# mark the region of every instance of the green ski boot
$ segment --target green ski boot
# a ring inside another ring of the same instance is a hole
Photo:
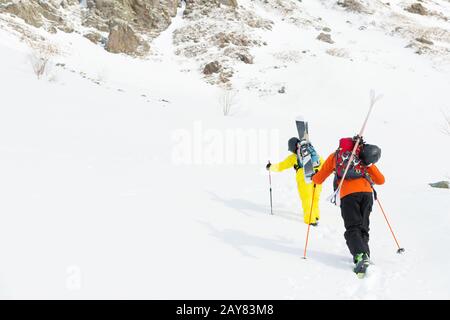
[[[356,264],[353,270],[360,279],[364,278],[368,267],[370,265],[370,261],[369,256],[365,253],[358,253],[354,258],[355,264]]]

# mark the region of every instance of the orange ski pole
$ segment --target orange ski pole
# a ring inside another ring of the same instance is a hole
[[[396,237],[390,224],[383,208],[380,201],[379,202],[378,196],[375,196],[375,198],[378,204],[385,219],[387,223],[391,233],[395,241],[398,248],[397,253],[401,254],[402,253],[406,250],[405,249],[400,247],[399,242],[398,242]]]
[[[306,241],[304,250],[304,254],[303,259],[306,259],[306,254],[308,242],[310,229],[311,225],[311,220],[313,208],[314,203],[314,199],[316,187],[316,184],[313,185],[313,190],[311,206],[309,218],[307,233],[306,237]]]

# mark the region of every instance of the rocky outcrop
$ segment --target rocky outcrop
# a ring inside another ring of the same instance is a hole
[[[346,10],[355,12],[360,13],[372,13],[368,8],[359,1],[357,0],[340,0],[336,3],[340,6],[346,9]]]
[[[334,44],[334,42],[331,38],[331,35],[329,34],[323,33],[323,32],[319,34],[316,39],[321,41],[324,42],[331,44]]]
[[[28,24],[40,28],[44,28],[51,33],[55,33],[56,29],[66,32],[74,32],[74,26],[69,22],[73,20],[73,12],[80,16],[82,25],[92,30],[86,37],[95,43],[100,43],[98,33],[109,33],[106,49],[111,52],[118,52],[136,55],[144,54],[148,49],[146,43],[157,36],[170,25],[172,17],[176,15],[180,0],[86,0],[86,9],[80,12],[80,0],[49,0],[45,1],[25,0],[0,0],[0,13],[9,13],[22,19]],[[66,18],[72,15],[72,19]],[[121,21],[120,25],[116,21]]]
[[[106,49],[111,52],[138,55],[144,54],[148,51],[149,47],[147,43],[157,36],[169,26],[172,18],[176,15],[180,0],[88,0],[87,4],[89,9],[84,19],[83,24],[101,31],[109,33]]]
[[[117,20],[111,28],[105,48],[108,51],[114,53],[123,53],[132,55],[136,53],[141,43],[140,39],[136,35],[134,31],[128,24],[124,22],[119,22]]]
[[[427,15],[429,14],[428,10],[421,4],[419,3],[415,3],[404,9],[407,11],[411,13],[422,15]]]
[[[130,27],[143,33],[147,33],[152,35],[156,35],[167,28],[171,21],[171,17],[175,16],[179,1],[180,0],[93,0],[87,0],[89,10],[84,21],[84,25],[93,27],[99,30],[108,30],[111,20],[119,19],[127,23]]]
[[[263,17],[274,13],[285,22],[299,27],[299,31],[313,32],[319,41],[333,44],[330,26],[338,35],[339,29],[320,17],[308,12],[308,3],[296,0],[186,0],[182,24],[173,33],[174,52],[182,59],[187,58],[194,62],[198,72],[204,74],[207,82],[215,84],[231,83],[231,77],[247,64],[252,64],[257,60],[254,56],[260,50],[252,50],[256,47],[268,45],[261,29],[271,30],[273,22]],[[151,41],[169,26],[181,5],[182,0],[0,0],[0,18],[14,25],[14,30],[31,42],[46,35],[29,26],[45,29],[50,33],[65,32],[76,32],[112,53],[120,53],[136,56],[145,55],[149,50]],[[407,47],[413,49],[416,53],[430,56],[449,57],[450,33],[444,24],[434,24],[436,19],[448,21],[447,7],[432,5],[430,1],[414,0],[402,5],[403,10],[393,10],[391,5],[383,1],[359,0],[335,0],[326,6],[331,10],[336,10],[343,15],[365,21],[359,28],[362,32],[368,28],[379,29],[407,40]],[[353,59],[345,48],[326,45],[322,49],[331,56]],[[287,52],[287,56],[281,58],[289,61],[299,61],[301,54]],[[258,7],[264,9],[267,14],[259,15]],[[378,13],[382,14],[370,18],[366,13]],[[417,19],[431,22],[420,24],[416,23]],[[279,36],[295,37],[295,34],[283,35]],[[350,27],[352,23],[349,17],[347,21]],[[352,12],[348,15],[344,10]]]
[[[341,0],[337,2],[338,5],[343,7],[351,11],[361,12],[363,8],[362,4],[355,0]]]
[[[450,189],[450,182],[448,181],[441,181],[434,183],[432,183],[428,184],[432,187],[437,188]]]
[[[247,53],[243,53],[238,52],[236,55],[237,59],[238,59],[246,64],[253,64],[253,56]]]
[[[50,32],[56,28],[65,32],[73,32],[73,27],[70,22],[66,21],[63,17],[61,9],[73,5],[78,5],[78,0],[54,0],[42,1],[22,0],[18,1],[0,0],[0,13],[8,13],[23,19],[28,24],[39,28],[43,27]]]
[[[89,32],[89,33],[82,35],[86,38],[92,42],[92,43],[97,44],[102,43],[103,39],[103,38],[100,33],[94,32]]]
[[[177,55],[195,59],[199,62],[200,70],[205,76],[206,81],[213,84],[223,84],[230,85],[230,79],[241,64],[253,64],[254,58],[251,52],[251,48],[265,45],[256,31],[260,29],[271,30],[272,22],[260,17],[253,12],[238,5],[238,1],[208,0],[188,0],[184,14],[185,25],[174,32],[174,43]],[[217,63],[209,63],[212,61]]]
[[[416,38],[415,40],[423,44],[427,45],[431,45],[435,44],[431,41],[423,37],[419,37],[421,38]]]
[[[0,12],[4,12],[9,13],[23,19],[26,23],[39,28],[43,25],[42,17],[38,10],[36,10],[39,6],[32,5],[31,3],[21,2],[15,3],[11,2],[5,3],[8,2],[4,0],[0,0],[0,4],[3,4],[0,7]]]
[[[220,0],[220,3],[225,5],[228,6],[235,8],[238,6],[238,1],[236,0]]]
[[[217,61],[213,61],[215,62],[211,62],[207,64],[206,64],[203,70],[203,73],[206,75],[210,75],[214,73],[218,73],[220,71],[221,67],[220,63]]]

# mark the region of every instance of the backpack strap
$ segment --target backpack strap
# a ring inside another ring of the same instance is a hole
[[[334,174],[333,185],[333,189],[335,192],[338,186],[337,170],[338,162],[337,164],[338,158],[338,154],[339,150],[338,148],[335,152],[335,165]]]
[[[372,185],[373,195],[376,202],[377,199],[377,193],[373,186]]]
[[[297,168],[295,168],[297,172],[297,170],[303,168],[303,164],[300,153],[300,149],[298,147],[296,155],[297,157]]]
[[[372,179],[367,171],[367,167],[365,167],[365,171],[364,178],[369,182],[371,187],[373,191],[374,200],[377,200],[377,192],[374,187],[375,184],[374,183]]]

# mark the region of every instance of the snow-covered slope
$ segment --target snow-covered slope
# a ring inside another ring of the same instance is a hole
[[[404,37],[389,34],[379,25],[381,13],[371,17],[320,1],[294,3],[302,13],[292,12],[293,20],[261,1],[241,1],[240,6],[273,23],[272,28],[253,30],[267,45],[251,48],[254,64],[236,63],[232,83],[234,98],[229,116],[223,116],[223,90],[206,83],[198,71],[203,62],[175,54],[177,44],[172,43],[173,33],[189,24],[179,11],[171,26],[152,43],[153,55],[144,60],[111,54],[76,34],[48,34],[35,28],[59,48],[60,54],[53,58],[51,70],[39,81],[30,67],[30,50],[3,20],[0,30],[0,137],[0,296],[4,298],[82,298],[217,299],[449,299],[450,261],[445,252],[450,239],[449,221],[450,195],[447,189],[432,189],[427,184],[449,176],[450,138],[441,132],[442,112],[450,112],[450,71],[447,57],[441,53],[417,55]],[[294,119],[300,113],[310,120],[311,139],[323,157],[334,151],[339,138],[356,134],[368,108],[369,89],[385,94],[371,117],[364,140],[381,146],[383,154],[378,166],[386,176],[386,184],[377,189],[401,245],[407,249],[405,255],[396,255],[396,245],[379,210],[375,205],[371,221],[372,264],[367,278],[359,281],[352,272],[352,262],[343,237],[344,228],[339,210],[324,200],[333,190],[328,180],[322,193],[320,226],[311,230],[307,260],[302,259],[307,227],[302,221],[293,171],[272,175],[274,215],[270,216],[268,177],[264,167],[269,158],[273,163],[287,156],[287,140],[296,134]],[[315,40],[321,30],[298,23],[308,15],[326,22],[335,45]],[[449,2],[434,1],[448,15]]]

